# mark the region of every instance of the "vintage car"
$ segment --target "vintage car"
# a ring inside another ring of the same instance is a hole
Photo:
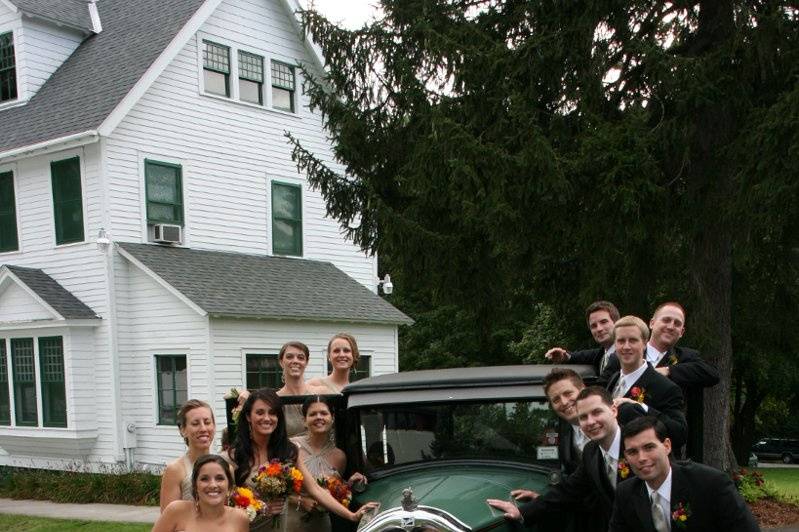
[[[557,418],[548,406],[541,381],[554,366],[527,365],[419,371],[383,375],[355,382],[345,388],[342,404],[337,413],[337,442],[347,454],[350,468],[367,473],[368,484],[363,492],[356,495],[354,502],[377,501],[381,506],[362,520],[358,532],[428,532],[505,531],[521,529],[521,525],[505,520],[502,513],[486,505],[487,498],[511,500],[510,490],[524,488],[542,492],[559,479],[557,455]],[[590,381],[594,374],[590,367],[570,366]]]

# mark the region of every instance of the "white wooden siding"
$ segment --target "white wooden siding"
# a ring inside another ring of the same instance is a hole
[[[27,292],[14,282],[10,282],[9,286],[0,295],[0,323],[5,322],[31,321],[36,320],[51,319],[55,317]]]
[[[308,345],[311,357],[306,372],[307,379],[327,374],[326,348],[331,337],[336,333],[348,332],[356,338],[360,350],[372,356],[372,375],[397,372],[397,348],[395,337],[395,327],[389,326],[342,323],[257,320],[211,319],[211,336],[216,390],[214,404],[218,419],[224,420],[224,407],[223,396],[232,387],[245,386],[245,354],[250,353],[277,353],[286,341],[297,340]]]
[[[208,399],[208,334],[207,319],[194,311],[133,264],[122,261],[117,272],[117,301],[119,320],[119,355],[120,389],[123,417],[132,420],[137,426],[137,447],[135,451],[135,461],[142,463],[159,464],[179,456],[186,449],[175,426],[158,426],[156,389],[157,385],[154,358],[155,354],[172,355],[187,355],[189,398]]]
[[[114,462],[117,458],[114,433],[117,420],[108,398],[112,392],[114,379],[107,327],[107,295],[105,257],[99,252],[94,242],[101,223],[101,196],[98,175],[98,145],[89,145],[82,148],[23,159],[11,166],[15,176],[15,190],[18,208],[18,233],[21,251],[0,253],[0,263],[41,269],[104,318],[88,337],[82,334],[78,340],[81,357],[89,357],[94,373],[93,382],[86,372],[72,376],[79,389],[80,402],[91,398],[90,414],[76,416],[77,423],[89,422],[99,428],[98,438],[89,460],[101,462]],[[77,156],[81,159],[82,190],[84,200],[85,242],[59,246],[55,242],[50,162]],[[74,362],[74,368],[85,368],[86,358]],[[65,352],[65,360],[71,360],[72,353]]]
[[[144,189],[141,161],[144,157],[185,160],[183,179],[186,210],[186,245],[195,248],[266,254],[271,254],[270,178],[303,182],[303,245],[305,258],[329,261],[369,288],[375,289],[374,258],[366,256],[341,236],[337,222],[325,217],[325,206],[320,194],[311,191],[291,160],[284,132],[290,131],[323,160],[332,161],[332,152],[319,116],[309,112],[307,98],[301,96],[297,114],[275,111],[199,94],[200,72],[198,44],[204,37],[264,56],[267,73],[270,57],[291,63],[311,63],[312,59],[278,0],[225,0],[200,30],[200,34],[189,42],[121,123],[108,140],[108,169],[113,235],[117,241],[145,241]]]
[[[22,96],[26,99],[31,98],[60,65],[70,56],[83,40],[83,35],[78,31],[45,23],[36,19],[23,18],[17,55],[24,68],[20,69],[20,73],[24,78],[27,94]]]

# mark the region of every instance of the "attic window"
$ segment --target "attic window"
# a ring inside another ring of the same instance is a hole
[[[16,73],[13,34],[9,32],[0,35],[0,102],[10,101],[17,98]]]
[[[207,41],[203,41],[205,47],[203,55],[204,61],[204,85],[205,91],[212,94],[216,94],[228,97],[230,96],[230,49],[226,46]]]
[[[239,67],[239,91],[241,100],[262,105],[263,103],[263,95],[264,61],[263,57],[248,52],[238,51]]]
[[[284,63],[276,61],[271,61],[272,106],[277,109],[294,112],[295,74],[294,67]]]

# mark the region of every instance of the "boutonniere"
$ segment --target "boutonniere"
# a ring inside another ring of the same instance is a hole
[[[676,354],[671,354],[671,355],[669,358],[669,364],[672,365],[676,365],[679,363],[679,359],[677,358]]]
[[[618,465],[617,467],[619,476],[623,479],[626,479],[630,473],[630,469],[625,459],[618,460]]]
[[[671,516],[672,520],[678,528],[682,529],[686,528],[688,519],[691,515],[690,506],[681,502],[680,502],[675,506]]]
[[[646,390],[642,387],[635,386],[630,389],[630,393],[632,397],[632,399],[639,403],[643,403],[645,400],[645,394]]]

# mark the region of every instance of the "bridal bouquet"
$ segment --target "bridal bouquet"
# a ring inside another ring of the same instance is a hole
[[[255,490],[262,499],[268,501],[287,498],[289,494],[299,494],[302,488],[303,476],[299,469],[291,462],[282,462],[276,458],[267,463],[261,465],[251,479]],[[272,528],[277,528],[280,521],[280,516],[271,516]]]
[[[264,502],[256,497],[252,490],[245,487],[237,487],[231,496],[231,502],[234,507],[243,509],[246,513],[250,522],[251,522],[264,510],[265,506]]]
[[[325,478],[317,479],[317,483],[328,491],[339,503],[348,508],[352,498],[352,493],[348,484],[335,475],[332,475]]]

